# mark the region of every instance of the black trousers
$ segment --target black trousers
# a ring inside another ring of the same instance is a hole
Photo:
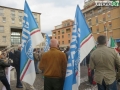
[[[22,86],[22,84],[20,80],[20,68],[16,66],[15,68],[17,73],[17,82],[16,87]]]
[[[7,76],[2,76],[4,77],[0,77],[0,80],[6,88],[6,90],[11,90],[10,87],[10,86],[6,77]]]
[[[44,90],[63,90],[64,80],[63,78],[56,78],[44,77]]]

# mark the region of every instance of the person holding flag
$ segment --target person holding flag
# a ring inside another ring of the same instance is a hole
[[[95,46],[95,42],[92,35],[90,30],[87,24],[83,14],[82,13],[79,7],[80,6],[77,6],[76,11],[75,17],[74,24],[72,32],[72,39],[70,45],[70,49],[69,53],[70,53],[68,57],[68,61],[66,75],[64,86],[64,89],[62,90],[78,90],[80,83],[80,64],[83,60],[89,53],[94,47]]]
[[[36,76],[34,63],[33,54],[33,48],[37,47],[35,46],[37,45],[44,41],[43,37],[40,31],[33,15],[26,1],[25,0],[24,11],[23,23],[22,34],[22,42],[21,53],[20,68],[20,80],[24,82],[29,84],[29,85],[33,86],[33,84],[35,80]]]

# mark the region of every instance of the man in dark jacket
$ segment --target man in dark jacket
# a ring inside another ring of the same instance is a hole
[[[7,63],[8,62],[2,59],[2,55],[0,55],[0,80],[6,88],[6,90],[11,90],[10,87],[8,80],[7,80],[5,72],[5,68],[10,66],[10,63],[9,62]]]
[[[14,66],[16,70],[17,74],[17,81],[16,88],[23,88],[22,84],[20,80],[20,64],[21,50],[21,45],[20,47],[19,45],[18,50],[17,49],[14,53],[14,61],[13,59]]]

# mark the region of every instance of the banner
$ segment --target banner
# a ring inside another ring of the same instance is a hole
[[[64,89],[62,90],[78,90],[78,88],[80,84],[80,64],[82,61],[90,52],[94,47],[95,46],[95,42],[92,35],[90,30],[88,26],[80,9],[79,6],[77,6],[76,11],[74,23],[72,34],[72,39],[70,45],[70,54],[68,58],[68,62],[67,66],[66,75],[64,86]]]
[[[44,40],[40,31],[32,13],[26,1],[25,0],[24,13],[23,23],[22,36],[22,42],[21,55],[20,70],[20,77],[21,81],[23,81],[31,85],[33,85],[34,82],[36,77],[35,69],[34,65],[33,54],[33,48],[37,45],[39,44]]]

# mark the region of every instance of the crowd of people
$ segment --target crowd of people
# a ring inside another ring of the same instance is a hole
[[[15,68],[16,72],[16,81],[17,79],[16,83],[17,81],[16,85],[16,88],[25,88],[24,90],[28,90],[28,88],[30,88],[34,88],[32,89],[34,90],[36,89],[32,86],[30,84],[29,87],[28,86],[28,84],[24,83],[26,82],[21,82],[20,79],[20,67],[21,53],[21,44],[20,46],[19,44],[17,49],[13,49],[13,48],[9,50],[6,49],[2,51],[0,51],[0,80],[6,88],[6,90],[11,90],[10,87],[10,85],[6,77],[6,71],[5,71],[7,67],[11,67],[10,66]],[[43,53],[43,49],[42,48],[40,52],[40,49],[34,49],[33,55],[35,67],[36,74],[39,74],[38,65],[39,60],[40,62],[40,57],[41,57]],[[24,87],[23,86],[24,84]]]
[[[97,38],[97,43],[98,43],[94,49],[86,56],[86,61],[88,69],[88,77],[90,84],[97,84],[98,88],[98,90],[118,90],[117,87],[117,82],[119,82],[120,76],[120,55],[119,57],[120,51],[120,42],[117,42],[118,47],[116,48],[111,48],[107,46],[107,41],[106,36],[105,36],[102,35]],[[67,63],[69,54],[70,50],[69,52],[70,47],[68,46],[64,52],[60,51],[59,45],[57,40],[55,39],[51,39],[50,44],[50,50],[46,52],[45,53],[43,49],[39,50],[40,49],[34,49],[33,52],[34,61],[36,74],[39,74],[40,72],[39,73],[40,69],[44,77],[44,90],[63,90],[63,87],[65,78]],[[6,53],[4,53],[4,52],[0,54],[0,79],[3,84],[6,88],[7,90],[11,90],[9,82],[7,80],[5,73],[5,68],[11,66],[15,67],[17,75],[17,79],[16,88],[23,88],[23,83],[25,86],[25,83],[20,81],[20,62],[21,46],[19,46],[17,50],[12,50]],[[11,60],[8,60],[10,59],[14,60],[13,61],[12,63]],[[6,60],[6,57],[10,58]],[[34,88],[33,86],[29,85],[29,86]]]

